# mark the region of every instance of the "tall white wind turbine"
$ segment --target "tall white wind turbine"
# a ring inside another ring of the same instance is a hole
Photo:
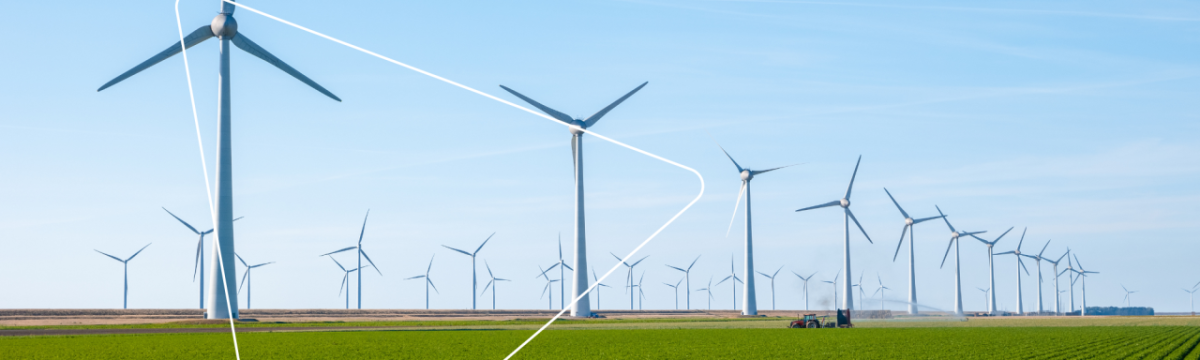
[[[743,294],[742,315],[757,315],[756,291],[754,273],[752,222],[750,183],[754,176],[795,165],[790,165],[762,170],[755,170],[741,167],[723,148],[717,145],[736,167],[742,182],[731,221],[727,233],[727,237],[737,215],[737,209],[741,202],[742,195],[745,194],[747,206],[745,208],[744,247],[744,273],[745,280],[743,288]]]
[[[1040,265],[1041,260],[1047,260],[1049,263],[1049,259],[1047,259],[1042,256],[1047,247],[1051,240],[1048,240],[1041,251],[1036,255],[1021,255],[1029,258],[1034,259],[1036,264],[1036,270],[1038,273],[1038,292],[1037,311],[1039,315],[1044,311],[1042,289],[1043,280]]]
[[[571,134],[572,155],[574,167],[575,191],[575,247],[574,262],[576,268],[587,269],[587,263],[585,233],[583,154],[582,136],[586,129],[590,128],[604,116],[647,84],[649,82],[645,82],[609,105],[586,119],[577,119],[546,106],[509,88],[502,85],[500,87],[568,126]],[[572,306],[571,317],[591,317],[590,302],[585,292],[589,287],[585,271],[575,271],[574,276],[572,298],[583,296]]]
[[[1071,255],[1075,258],[1075,263],[1078,264],[1079,269],[1074,271],[1078,274],[1081,279],[1081,299],[1082,303],[1081,312],[1081,316],[1086,316],[1086,282],[1087,274],[1097,274],[1100,272],[1088,271],[1084,268],[1076,255]]]
[[[680,279],[677,283],[678,284],[671,284],[664,282],[662,283],[672,288],[673,288],[675,295],[675,306],[677,311],[678,309],[678,293],[679,287],[677,286],[682,283],[684,279]]]
[[[472,267],[472,288],[471,292],[472,296],[472,310],[477,309],[476,304],[477,298],[476,293],[477,289],[476,270],[476,257],[478,253],[482,248],[490,239],[496,233],[494,232],[487,237],[483,243],[473,252],[469,252],[445,245],[441,245],[446,248],[463,254],[471,257]]]
[[[731,255],[731,274],[720,281],[715,285],[719,285],[724,282],[728,280],[732,279],[731,283],[731,287],[732,291],[731,293],[733,301],[731,305],[735,310],[737,305],[736,288],[736,284],[739,282],[746,283],[736,276],[733,256]]]
[[[709,281],[707,286],[703,288],[696,290],[697,292],[701,291],[705,291],[707,294],[707,304],[708,310],[711,310],[711,300],[714,298],[711,291],[712,287],[712,279],[710,276],[710,281]]]
[[[426,271],[425,274],[406,278],[403,280],[424,279],[425,287],[426,308],[425,309],[429,310],[429,290],[432,285],[434,291],[440,294],[440,293],[436,288],[431,279],[430,274],[433,261],[436,255],[432,256]]]
[[[1122,302],[1126,302],[1126,306],[1132,307],[1131,306],[1131,294],[1138,292],[1136,291],[1131,291],[1129,290],[1121,284],[1121,286],[1123,290],[1126,294]]]
[[[909,235],[909,281],[908,304],[908,314],[918,314],[915,273],[915,241],[914,237],[915,230],[912,226],[926,221],[940,218],[945,216],[939,216],[914,219],[902,208],[886,188],[884,188],[885,192],[900,212],[904,219],[905,224],[903,228],[893,260],[894,263],[904,242],[904,237],[906,233]]]
[[[776,310],[775,299],[775,293],[774,282],[775,278],[783,266],[782,266],[774,273],[769,275],[760,271],[758,273],[767,278],[771,280],[772,304],[772,310]]]
[[[1017,294],[1016,301],[1016,306],[1015,310],[1017,314],[1021,314],[1025,313],[1023,309],[1023,299],[1021,274],[1021,270],[1025,271],[1026,275],[1030,275],[1021,258],[1023,255],[1020,250],[1023,243],[1023,239],[1025,236],[1027,228],[1024,231],[1016,249],[1011,251],[998,253],[995,255],[1014,255],[1017,261],[1015,265]]]
[[[214,36],[219,39],[218,104],[217,108],[218,124],[215,196],[211,199],[215,210],[215,235],[220,247],[214,246],[213,255],[219,250],[221,256],[212,256],[210,260],[206,318],[213,319],[237,318],[236,296],[230,297],[225,296],[230,292],[236,293],[236,263],[234,259],[235,245],[233,231],[231,109],[230,55],[232,51],[231,44],[265,61],[325,95],[340,102],[339,98],[249,39],[244,33],[239,32],[238,25],[233,16],[235,5],[221,0],[221,11],[210,23],[195,30],[178,42],[101,86],[97,91],[102,91],[140,72]],[[222,272],[231,275],[220,281]]]
[[[496,308],[496,290],[498,287],[498,281],[511,281],[507,279],[499,278],[495,277],[493,273],[490,268],[485,259],[485,268],[487,269],[490,279],[490,281],[485,285],[485,289],[479,294],[481,295],[486,292],[490,286],[492,290],[492,295],[493,310],[497,309]]]
[[[247,291],[247,296],[246,309],[251,309],[251,283],[252,285],[251,273],[252,269],[275,263],[273,262],[262,263],[254,265],[248,265],[236,252],[235,254],[236,258],[246,267],[246,270],[238,290],[239,294],[243,286],[244,286]]]
[[[843,198],[825,203],[796,210],[796,212],[833,206],[841,206],[844,214],[844,248],[843,257],[844,265],[842,270],[848,274],[843,284],[844,296],[842,302],[845,309],[853,310],[853,300],[850,277],[851,273],[850,248],[849,242],[850,232],[849,224],[852,219],[868,241],[873,244],[869,237],[849,208],[852,188],[861,159],[861,154],[858,159],[847,190]]]
[[[112,255],[93,249],[97,252],[109,257],[122,263],[123,265],[123,275],[124,282],[123,293],[123,309],[127,309],[128,289],[128,262],[138,255],[147,247],[153,243],[147,245],[140,249],[128,258],[124,259],[118,258]]]
[[[1060,306],[1061,302],[1059,298],[1062,291],[1059,290],[1059,283],[1058,279],[1061,274],[1057,269],[1059,263],[1067,254],[1065,253],[1056,260],[1050,260],[1048,257],[1043,259],[1053,265],[1054,282],[1055,296],[1055,307],[1054,309],[1055,315],[1061,315],[1061,310]]]
[[[792,273],[803,281],[804,301],[804,310],[812,310],[809,308],[808,293],[808,282],[814,275],[815,277],[816,272],[807,277],[804,277],[797,273],[794,272]]]
[[[939,268],[943,267],[952,246],[955,250],[956,255],[955,272],[955,315],[963,315],[963,310],[961,279],[961,267],[959,247],[960,238],[964,236],[968,236],[986,233],[986,231],[970,232],[959,232],[953,227],[939,207],[935,207],[948,227],[951,231],[951,237],[945,255]]]
[[[690,271],[700,256],[697,257],[686,269],[669,265],[665,265],[671,268],[682,272],[685,274],[686,288],[685,292],[686,302],[686,309],[690,310]]]
[[[200,231],[163,207],[163,210],[167,212],[174,218],[180,222],[194,233],[199,236],[199,240],[197,244],[194,268],[194,281],[197,274],[199,274],[199,306],[202,310],[205,304],[204,297],[204,292],[206,284],[204,280],[204,272],[200,271],[201,265],[204,263],[203,246],[205,236],[212,233],[214,229],[210,229],[206,231]],[[239,217],[232,220],[235,221],[239,220],[243,217]]]
[[[1011,227],[994,240],[989,241],[974,235],[970,236],[983,243],[987,246],[989,271],[989,291],[988,296],[990,296],[987,309],[989,314],[996,314],[996,307],[995,292],[990,290],[995,288],[995,277],[993,255],[994,246],[1015,227]]]
[[[382,274],[362,248],[363,237],[365,233],[365,227],[369,213],[369,208],[365,217],[356,246],[347,247],[328,253],[320,255],[323,256],[327,256],[338,253],[351,250],[357,250],[358,268],[360,269],[365,267],[361,262],[364,257],[367,259],[371,267],[377,270],[377,273],[382,276]],[[357,308],[362,309],[362,271],[357,274],[358,289],[357,287]],[[349,291],[348,284],[347,286],[347,291]]]
[[[334,261],[337,266],[344,272],[343,280],[339,287],[339,297],[341,294],[344,287],[346,294],[346,309],[349,309],[349,303],[350,295],[349,288],[350,284],[348,278],[352,272],[359,271],[366,266],[361,266],[357,268],[351,269],[347,269],[334,258],[331,255],[330,259]]]
[[[885,309],[885,295],[884,291],[891,289],[883,285],[881,279],[877,273],[877,279],[879,287],[875,293],[880,294],[881,307],[881,311]]]

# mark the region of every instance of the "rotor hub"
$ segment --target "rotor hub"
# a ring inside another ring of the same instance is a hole
[[[753,177],[753,173],[748,169],[744,170],[740,173],[740,178],[744,181],[748,181],[752,179]]]
[[[905,221],[906,225],[913,225],[914,223],[913,219],[911,218],[906,218]]]
[[[583,121],[576,119],[573,123],[569,125],[569,131],[574,135],[580,135],[584,133],[585,125]]]
[[[959,233],[955,231],[956,232],[952,232],[952,238],[959,238],[960,234]]]
[[[229,39],[235,36],[237,32],[237,23],[232,14],[226,14],[222,13],[217,15],[213,20],[210,26],[213,35],[225,39]]]
[[[849,205],[850,207],[850,201],[847,199],[844,198],[840,200],[840,206],[844,208],[848,208]]]

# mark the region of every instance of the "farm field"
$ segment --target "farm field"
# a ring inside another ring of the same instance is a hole
[[[517,357],[525,359],[699,358],[750,359],[837,357],[842,358],[893,358],[900,357],[956,359],[1011,358],[1048,359],[1127,358],[1160,359],[1200,359],[1200,327],[1183,326],[980,327],[937,327],[836,329],[728,328],[722,329],[682,328],[668,329],[666,323],[643,323],[643,328],[619,330],[564,330],[544,332]],[[241,333],[238,337],[242,356],[247,359],[375,359],[460,358],[501,359],[533,332],[529,330],[460,330],[426,329],[399,331],[365,331]],[[231,339],[228,333],[196,333],[184,334],[0,337],[0,352],[8,359],[128,359],[132,358],[185,359],[233,358]]]

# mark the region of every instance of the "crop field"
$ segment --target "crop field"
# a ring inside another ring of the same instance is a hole
[[[738,359],[759,358],[899,358],[981,359],[986,358],[1071,359],[1137,358],[1142,359],[1200,359],[1200,328],[1184,326],[985,327],[943,327],[819,329],[748,328],[670,328],[667,323],[647,324],[644,328],[615,330],[553,330],[544,332],[516,358],[526,359],[596,359],[631,358],[664,359],[704,358]],[[501,359],[533,332],[529,330],[458,330],[428,329],[420,330],[313,332],[263,332],[238,334],[243,359],[428,359],[432,358]],[[177,359],[233,358],[229,333],[182,334],[0,337],[0,354],[6,359],[132,359],[136,358]]]

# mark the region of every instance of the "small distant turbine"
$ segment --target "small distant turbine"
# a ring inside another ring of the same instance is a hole
[[[343,280],[339,287],[339,291],[338,295],[340,296],[344,287],[346,294],[346,309],[349,309],[349,300],[350,298],[348,276],[349,278],[350,273],[360,270],[366,266],[361,266],[357,268],[353,269],[347,269],[341,264],[332,257],[328,257],[344,272]]]
[[[497,309],[496,308],[496,290],[499,281],[509,281],[511,280],[495,277],[490,268],[490,264],[489,266],[485,259],[485,266],[487,269],[489,274],[490,280],[480,294],[486,293],[490,286],[492,290],[492,295],[493,310]]]
[[[985,301],[985,308],[990,308],[990,300],[988,296],[990,292],[990,288],[986,289],[977,287],[977,289],[984,293]]]
[[[246,308],[251,310],[251,286],[252,280],[250,280],[250,274],[252,269],[260,267],[274,263],[275,262],[270,262],[258,264],[253,266],[249,265],[235,252],[236,257],[246,268],[246,270],[241,283],[238,290],[239,294],[243,286],[245,286],[247,293],[247,297]]]
[[[553,310],[552,302],[553,292],[549,290],[554,282],[559,282],[559,279],[549,279],[546,273],[551,269],[542,270],[539,265],[539,270],[541,270],[541,274],[538,276],[546,279],[547,281],[542,294],[539,298],[547,296],[546,295],[548,291],[550,295],[548,299],[548,309]]]
[[[987,246],[989,271],[989,289],[995,288],[995,280],[994,263],[993,258],[995,254],[993,253],[994,247],[1004,236],[1011,231],[1015,227],[1011,227],[994,240],[989,241],[974,235],[970,236],[983,243]],[[990,297],[987,310],[989,314],[995,314],[996,312],[995,292],[989,292]]]
[[[863,304],[865,296],[865,286],[862,285],[863,279],[865,272],[860,272],[860,278],[858,282],[852,285],[853,287],[857,287],[860,293],[859,302],[860,308],[865,310],[865,306]]]
[[[1075,263],[1079,265],[1079,269],[1074,271],[1082,278],[1081,283],[1081,291],[1082,301],[1081,316],[1086,316],[1086,282],[1087,274],[1097,274],[1100,272],[1088,271],[1084,268],[1076,255],[1071,255],[1075,258]]]
[[[483,243],[473,252],[469,252],[444,245],[441,245],[446,248],[463,254],[471,257],[472,267],[472,310],[476,310],[476,303],[477,297],[475,292],[477,291],[476,268],[476,264],[475,260],[478,253],[482,248],[495,233],[494,231],[492,234],[487,237]]]
[[[809,306],[808,295],[808,281],[817,273],[815,272],[808,277],[804,277],[794,272],[792,273],[803,281],[804,301],[805,306],[804,307],[805,310],[810,310]]]
[[[1022,282],[1020,275],[1022,269],[1028,275],[1030,275],[1027,269],[1020,258],[1027,255],[1021,253],[1020,249],[1023,242],[1027,228],[1023,232],[1020,240],[1016,249],[1011,251],[998,253],[995,255],[1006,255],[1010,254],[1015,256],[1017,261],[1015,268],[1016,272],[1017,297],[1016,300],[1016,314],[1024,314],[1023,307]]]
[[[195,282],[197,273],[199,276],[199,308],[204,309],[205,288],[206,284],[204,280],[204,272],[198,272],[204,262],[204,257],[202,249],[204,242],[204,237],[212,233],[214,229],[210,229],[205,231],[199,231],[194,227],[166,209],[162,207],[164,211],[168,212],[171,216],[177,220],[194,233],[200,237],[197,246],[194,267],[193,281]],[[233,218],[233,222],[241,219],[244,217]]]
[[[118,258],[112,255],[96,250],[95,251],[109,257],[122,263],[124,268],[124,272],[123,309],[127,309],[128,287],[128,262],[142,252],[146,247],[151,246],[148,244],[140,249],[128,258],[124,259]]]
[[[1067,257],[1068,263],[1067,267],[1063,271],[1058,273],[1055,277],[1060,276],[1064,273],[1069,273],[1070,286],[1069,303],[1070,307],[1068,312],[1073,312],[1075,308],[1074,295],[1074,286],[1076,281],[1075,270],[1073,266],[1072,261],[1070,257],[1070,249],[1068,248],[1063,256]],[[1060,257],[1058,261],[1061,261],[1062,257]]]
[[[1044,311],[1043,303],[1042,286],[1043,280],[1040,266],[1040,262],[1043,260],[1050,261],[1042,257],[1050,241],[1048,240],[1041,251],[1036,255],[1021,255],[1023,256],[1034,259],[1036,263],[1036,266],[1038,274],[1038,296],[1037,309],[1039,315]]]
[[[665,282],[662,283],[672,288],[673,288],[675,295],[675,306],[677,311],[678,309],[678,285],[683,282],[684,279],[680,279],[677,283],[673,285]]]
[[[1192,316],[1195,316],[1194,305],[1194,294],[1198,289],[1194,288],[1191,290],[1184,288],[1185,289],[1181,289],[1189,294],[1189,303],[1191,311]]]
[[[1062,274],[1058,272],[1057,267],[1062,258],[1066,256],[1066,252],[1059,258],[1055,260],[1051,260],[1047,258],[1042,259],[1052,264],[1053,264],[1053,274],[1055,274],[1054,282],[1055,294],[1055,315],[1061,314],[1061,310],[1060,308],[1061,302],[1059,298],[1061,292],[1063,292],[1059,290],[1059,284],[1058,277]]]
[[[711,310],[711,300],[714,298],[711,291],[712,287],[712,279],[710,276],[710,281],[709,281],[707,286],[703,288],[696,290],[697,292],[701,291],[705,291],[707,294],[707,298],[708,310]]]
[[[558,248],[559,260],[557,264],[560,271],[560,279],[565,279],[565,270],[568,269],[574,272],[575,270],[566,263],[563,257],[561,238],[561,232],[558,239]],[[560,282],[560,308],[565,308],[565,281]],[[586,272],[583,275],[584,280],[586,281]]]
[[[1123,300],[1129,308],[1130,306],[1131,308],[1131,294],[1138,292],[1136,291],[1131,291],[1129,290],[1121,284],[1122,289],[1123,289],[1126,294]]]
[[[435,292],[439,293],[432,281],[430,275],[432,263],[436,254],[432,256],[426,271],[424,275],[421,275],[410,277],[403,280],[421,279],[425,279],[426,307],[427,311],[429,308],[429,290],[431,286]]]
[[[367,259],[371,267],[376,269],[378,274],[382,276],[382,274],[362,248],[362,243],[365,232],[365,227],[369,213],[369,209],[364,217],[364,221],[361,229],[359,238],[356,246],[348,247],[324,254],[320,256],[327,256],[338,253],[351,250],[357,250],[358,265],[358,269],[364,268],[361,262],[364,257]],[[357,290],[357,308],[362,309],[362,272],[359,272],[357,276],[358,287]],[[348,283],[347,285],[347,293],[349,290]]]
[[[963,310],[961,280],[961,270],[960,253],[958,249],[959,241],[961,237],[986,233],[986,231],[970,232],[959,232],[951,225],[940,208],[935,205],[935,207],[948,227],[951,231],[951,237],[945,254],[940,267],[944,267],[945,261],[952,246],[955,250],[956,255],[955,272],[955,305],[954,314],[962,316]]]
[[[632,264],[622,261],[622,264],[626,266],[628,270],[625,287],[627,290],[631,289],[630,286],[633,282],[633,275],[634,267],[644,260],[649,256],[647,255]],[[632,311],[634,304],[634,295],[630,290],[630,306]],[[619,261],[621,261],[621,258],[610,252],[611,255]]]
[[[875,293],[880,294],[881,300],[881,311],[885,309],[885,295],[884,290],[890,290],[890,289],[883,285],[881,279],[877,273],[877,279],[879,286],[879,287]]]
[[[776,310],[775,299],[774,286],[774,282],[775,278],[783,266],[782,266],[774,273],[769,275],[760,271],[758,273],[767,278],[771,280],[772,304],[772,310]]]
[[[595,289],[596,297],[596,308],[597,310],[601,309],[601,297],[600,292],[601,288],[605,287],[612,288],[605,284],[600,283],[593,267],[592,271],[593,275],[593,281],[598,284],[597,288]]]
[[[690,310],[690,271],[700,256],[697,257],[686,269],[669,265],[665,265],[671,268],[682,272],[685,274],[686,288],[685,292],[686,300],[686,309]]]
[[[905,224],[893,258],[894,263],[904,241],[904,237],[906,233],[909,235],[909,273],[908,314],[913,315],[918,314],[915,274],[915,230],[913,226],[919,223],[944,217],[944,215],[917,219],[913,219],[898,203],[886,188],[883,188],[889,197],[905,219]]]
[[[861,154],[858,159],[847,190],[843,198],[826,203],[796,210],[796,212],[833,206],[842,206],[844,215],[844,247],[843,258],[844,264],[843,269],[848,275],[843,284],[843,289],[845,294],[842,301],[845,309],[853,309],[853,300],[850,275],[852,274],[851,269],[849,237],[850,232],[849,224],[852,219],[869,243],[873,243],[859,222],[849,209],[852,188],[861,159]]]
[[[646,298],[644,294],[642,285],[644,278],[645,271],[644,270],[636,286],[638,294],[638,310],[642,310],[642,304],[644,299]]]
[[[745,283],[735,275],[737,274],[734,269],[734,262],[732,254],[731,257],[731,274],[720,281],[715,285],[719,285],[724,282],[731,279],[735,281],[731,281],[731,285],[733,300],[732,306],[735,310],[737,306],[736,295],[736,283],[741,282]]]
[[[835,275],[835,277],[832,281],[824,280],[821,282],[827,283],[833,285],[833,305],[835,310],[838,301],[837,280],[840,275],[840,269]]]

